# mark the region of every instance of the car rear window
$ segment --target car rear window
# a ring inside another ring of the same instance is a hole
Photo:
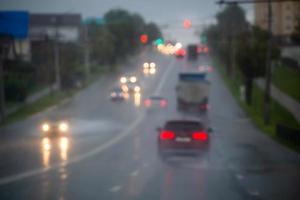
[[[169,121],[171,122],[167,122],[165,126],[165,129],[170,130],[188,130],[186,131],[192,130],[196,130],[203,129],[203,127],[201,123],[200,122],[192,121]]]

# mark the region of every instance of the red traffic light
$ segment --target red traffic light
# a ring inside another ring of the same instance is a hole
[[[187,29],[191,27],[191,21],[187,19],[185,19],[183,23],[183,27]]]
[[[148,35],[144,34],[143,33],[140,37],[140,39],[141,43],[146,44],[148,41]]]

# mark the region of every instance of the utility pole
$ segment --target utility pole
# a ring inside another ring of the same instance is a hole
[[[55,31],[54,44],[54,62],[55,78],[55,82],[57,86],[57,89],[59,90],[61,89],[61,85],[60,68],[60,60],[59,43],[59,35],[58,30],[59,22],[58,20],[59,16],[57,16],[56,19]]]
[[[270,89],[271,83],[271,56],[272,46],[271,48],[272,42],[272,7],[271,0],[268,0],[268,42],[267,51],[266,70],[265,74],[266,73],[265,77],[266,77],[265,83],[265,87],[264,106],[264,124],[267,125],[270,123],[270,93],[271,87]]]
[[[3,69],[4,53],[4,49],[2,45],[0,45],[1,49],[0,56],[0,123],[4,121],[5,119],[5,101],[4,84],[4,76]]]
[[[88,79],[90,75],[90,47],[89,42],[88,29],[88,25],[87,24],[83,25],[84,27],[84,48],[85,46],[84,54],[84,58],[85,70],[86,78]]]

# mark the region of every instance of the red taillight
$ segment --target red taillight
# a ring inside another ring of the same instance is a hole
[[[208,47],[204,47],[203,51],[206,53],[208,53],[209,50]]]
[[[203,132],[195,132],[192,134],[192,138],[195,140],[198,140],[205,141],[209,138],[208,137],[207,133]]]
[[[171,140],[175,138],[175,136],[174,132],[165,130],[166,131],[162,131],[160,134],[160,139],[163,140]]]
[[[167,101],[165,100],[161,100],[160,103],[161,108],[162,107],[166,107],[167,105]]]
[[[207,69],[208,72],[212,72],[213,70],[214,69],[210,66],[208,66]]]
[[[151,100],[150,99],[146,99],[144,102],[145,106],[147,107],[151,106]]]
[[[202,51],[201,47],[197,47],[197,53],[201,53]]]
[[[203,110],[208,110],[209,109],[209,105],[207,104],[203,104],[205,105],[202,105],[199,107]]]

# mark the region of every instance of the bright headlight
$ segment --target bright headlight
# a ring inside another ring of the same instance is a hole
[[[149,63],[144,63],[143,66],[144,68],[148,68],[149,67]]]
[[[131,83],[135,83],[137,80],[138,79],[134,76],[132,76],[131,78],[130,76],[130,81]]]
[[[59,125],[59,130],[63,132],[65,132],[69,130],[69,125],[65,122],[61,122]]]
[[[50,125],[48,123],[44,123],[41,128],[42,128],[42,131],[45,132],[51,131],[50,130]]]
[[[156,66],[157,65],[153,62],[151,62],[150,65],[151,68],[155,68]]]
[[[121,77],[120,80],[121,83],[124,84],[127,82],[127,78],[125,77]]]

